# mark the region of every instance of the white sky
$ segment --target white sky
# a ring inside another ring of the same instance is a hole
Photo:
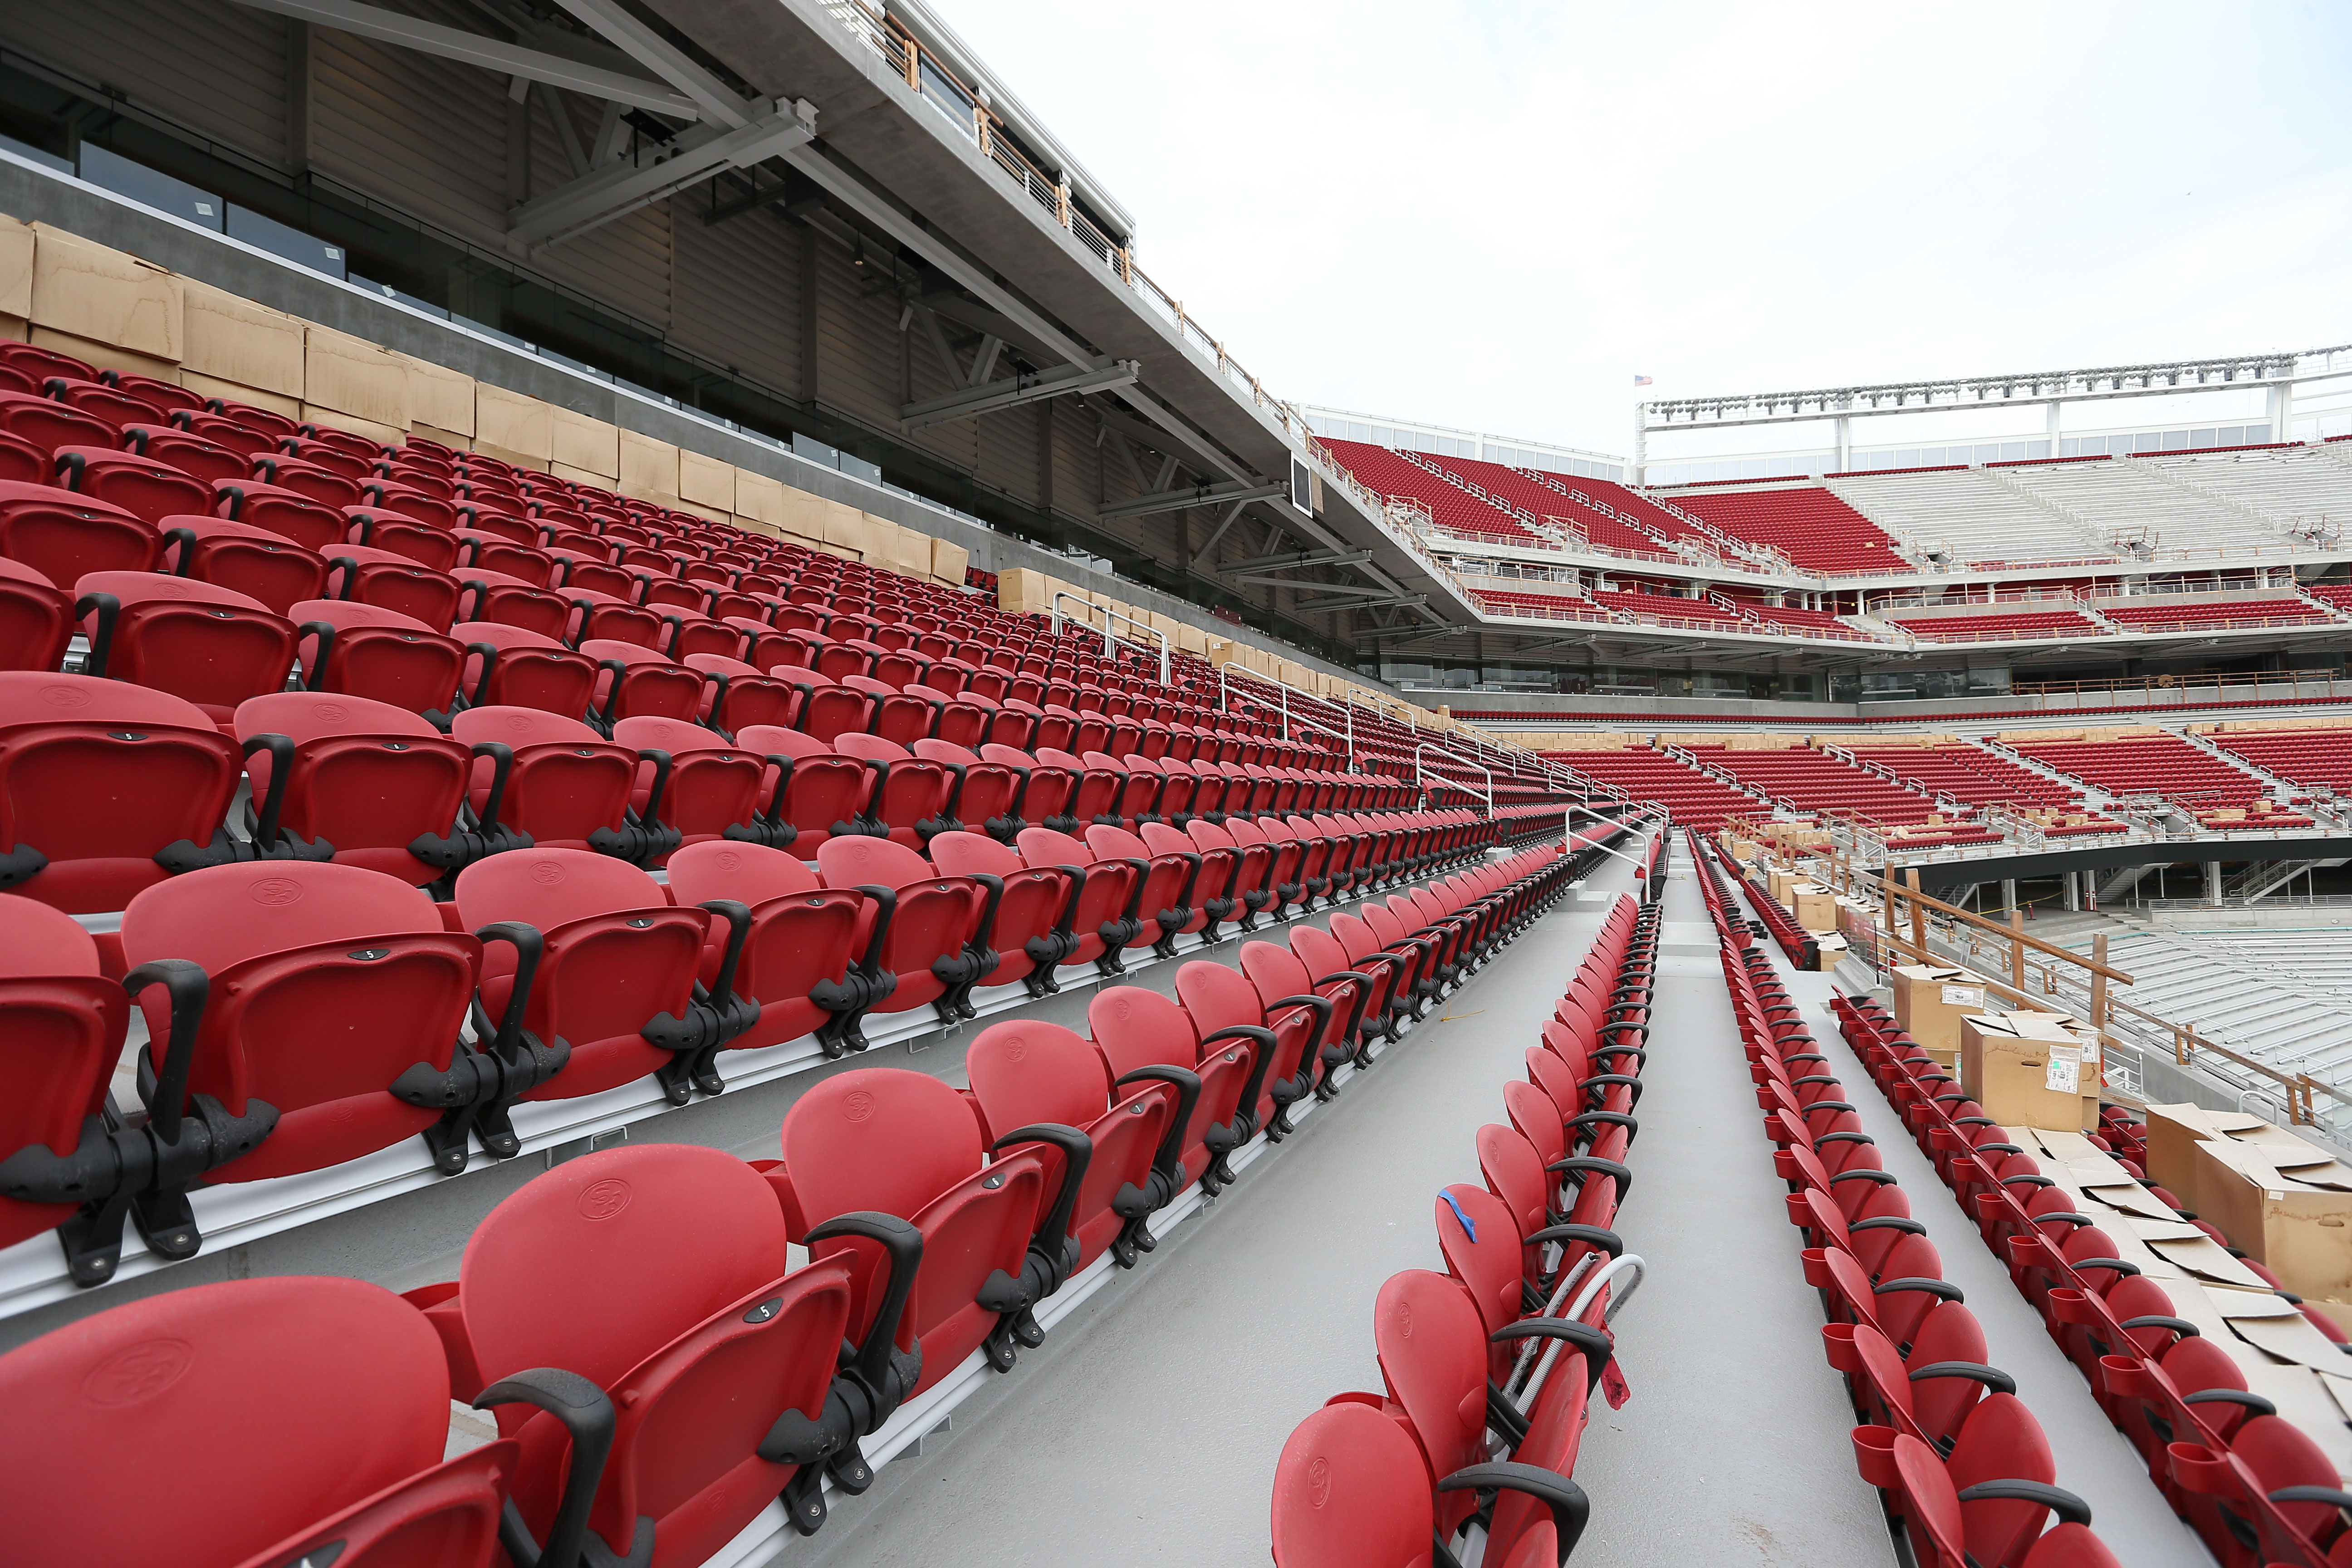
[[[2352,342],[2352,5],[2330,4],[1626,5],[1265,0],[1113,5],[1061,0],[933,0],[939,12],[1138,220],[1139,263],[1274,392],[1293,400],[1625,453],[1637,373],[1655,378],[1643,397],[1785,389],[1911,376],[2042,370]],[[1825,444],[1801,426],[1717,439],[1705,450]],[[2130,425],[2165,401],[2070,410],[2069,427]],[[2037,409],[1954,426],[1955,436],[2042,428]],[[1858,427],[1857,443],[1941,436],[1948,416],[1928,426]],[[2206,401],[2197,418],[2260,412],[2235,397]],[[1690,440],[1651,457],[1702,453]]]

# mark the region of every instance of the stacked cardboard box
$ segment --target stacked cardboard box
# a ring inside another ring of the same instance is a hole
[[[1893,970],[1893,1008],[1897,1023],[1924,1051],[1948,1069],[1958,1067],[1962,1019],[1985,1013],[1989,997],[1984,981],[1966,968],[1906,964]]]
[[[2001,1124],[2088,1132],[2097,1126],[2102,1065],[2098,1036],[2066,1015],[2034,1012],[1990,1012],[1960,1018],[1960,1079],[1963,1091],[1983,1107],[1985,1114]]]

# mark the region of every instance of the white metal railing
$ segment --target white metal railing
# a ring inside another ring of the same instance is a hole
[[[1423,753],[1433,752],[1461,766],[1477,770],[1486,779],[1485,797],[1487,818],[1494,818],[1496,800],[1493,771],[1485,765],[1444,748],[1425,742],[1417,743],[1414,749],[1415,784],[1425,797],[1434,800],[1427,784],[1428,773]],[[1441,776],[1440,784],[1469,793],[1467,785]]]
[[[1112,632],[1113,620],[1124,622],[1144,632],[1158,643],[1160,659],[1160,682],[1162,687],[1170,686],[1171,663],[1171,644],[1165,634],[1131,616],[1109,606],[1097,604],[1072,591],[1056,589],[1049,602],[1052,631],[1056,639],[1061,636],[1063,618],[1060,603],[1067,597],[1089,611],[1099,612],[1103,615],[1104,652],[1107,658],[1114,654],[1116,643],[1120,640],[1137,641],[1140,639],[1120,639]],[[1086,616],[1082,615],[1073,618],[1093,629]]]

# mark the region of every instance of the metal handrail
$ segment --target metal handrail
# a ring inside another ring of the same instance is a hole
[[[1063,599],[1069,598],[1093,611],[1099,611],[1105,615],[1104,652],[1107,658],[1114,652],[1114,643],[1119,640],[1139,640],[1117,638],[1111,628],[1112,619],[1120,620],[1149,634],[1160,644],[1160,681],[1163,688],[1171,684],[1171,644],[1165,634],[1131,616],[1108,605],[1095,603],[1070,590],[1055,590],[1048,602],[1053,634],[1058,638],[1061,635],[1063,617],[1059,605]],[[1086,625],[1084,616],[1072,617]]]
[[[1242,673],[1263,683],[1276,687],[1282,693],[1280,708],[1285,742],[1292,739],[1291,725],[1296,721],[1343,740],[1350,771],[1355,771],[1356,760],[1352,703],[1334,703],[1330,698],[1295,687],[1285,680],[1240,666]],[[1294,691],[1313,700],[1345,709],[1344,731],[1299,715],[1295,720],[1290,709],[1289,695]],[[1231,712],[1230,675],[1237,666],[1230,660],[1220,667],[1220,711]]]
[[[1485,795],[1487,818],[1492,819],[1495,814],[1494,773],[1484,764],[1465,757],[1445,748],[1426,742],[1417,743],[1414,750],[1415,775],[1416,784],[1425,797],[1430,795],[1426,783],[1427,772],[1423,761],[1423,753],[1433,752],[1461,765],[1475,769],[1486,776],[1486,783]],[[1466,792],[1467,785],[1454,785],[1464,788]],[[1454,781],[1441,781],[1450,784]]]

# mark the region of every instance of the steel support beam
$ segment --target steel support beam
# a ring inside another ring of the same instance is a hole
[[[1103,521],[1183,510],[1195,506],[1270,499],[1286,493],[1286,486],[1280,484],[1248,486],[1227,481],[1145,494],[1130,500],[1099,508],[1097,514]]]
[[[1131,384],[1140,374],[1140,366],[1134,361],[1101,361],[1091,366],[1072,366],[1040,374],[1024,374],[941,397],[904,406],[901,420],[910,429],[962,419],[1060,396]]]
[[[705,118],[701,105],[659,80],[602,68],[537,49],[527,48],[351,0],[237,0],[250,7],[450,59],[505,76],[516,77],[688,121]]]
[[[815,134],[813,122],[790,112],[771,113],[732,131],[698,128],[673,143],[668,156],[648,163],[618,163],[602,168],[510,210],[509,234],[530,246],[550,245],[615,219],[702,180],[718,170],[747,166],[806,142]]]
[[[1350,552],[1310,551],[1287,552],[1239,559],[1224,563],[1224,570],[1229,574],[1319,566],[1352,566],[1364,564],[1373,560],[1376,552],[1369,549]]]
[[[1339,608],[1362,608],[1379,605],[1426,606],[1426,595],[1399,594],[1381,590],[1370,590],[1360,595],[1351,590],[1339,590],[1331,585],[1317,584],[1308,585],[1324,590],[1334,596],[1298,600],[1292,607],[1295,613],[1304,614]]]
[[[763,100],[748,100],[714,77],[617,0],[557,0],[563,8],[698,104],[701,117],[730,129],[742,129],[758,120],[770,106]]]

